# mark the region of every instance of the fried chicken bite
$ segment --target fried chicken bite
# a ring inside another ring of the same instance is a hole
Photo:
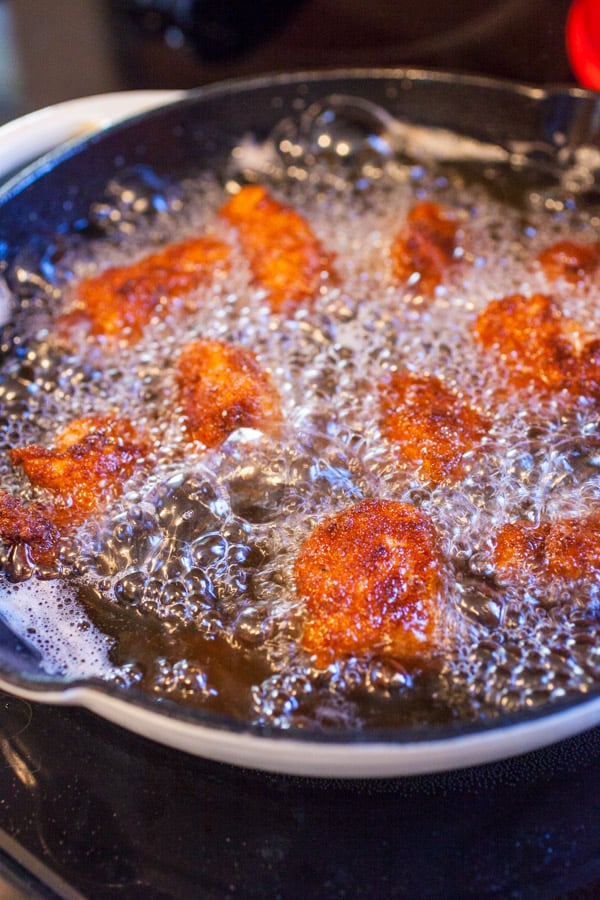
[[[268,373],[262,370],[254,354],[248,350],[221,341],[204,339],[188,344],[183,350],[178,360],[175,377],[180,400],[182,404],[189,439],[201,441],[208,448],[219,446],[234,430],[244,427],[268,431],[274,429],[281,420],[279,396]]]
[[[23,549],[30,564],[50,567],[55,560],[59,550],[61,534],[53,519],[53,511],[38,503],[26,504],[16,497],[5,491],[0,491],[0,537],[4,543],[10,547],[13,552]]]
[[[573,580],[594,576],[600,573],[600,514],[593,513],[581,518],[570,518],[535,524],[525,521],[520,521],[504,524],[496,536],[493,558],[494,564],[500,574],[513,577],[521,572],[531,572]]]
[[[124,483],[141,463],[150,449],[148,442],[138,435],[132,424],[126,419],[113,418],[109,416],[90,416],[74,420],[56,437],[54,449],[33,445],[11,450],[9,456],[13,465],[22,468],[29,481],[35,486],[49,492],[53,500],[52,521],[60,528],[77,526],[98,508],[121,494]]]
[[[548,571],[553,575],[563,578],[573,580],[596,575],[600,572],[600,516],[592,514],[580,519],[563,519],[552,523],[546,541],[546,558]]]
[[[139,435],[129,421],[108,416],[90,416],[75,420],[57,435],[53,449],[35,445],[12,449],[8,454],[13,465],[22,468],[32,485],[49,493],[50,499],[47,504],[35,503],[28,504],[6,492],[0,492],[0,538],[14,550],[22,546],[34,564],[50,567],[56,561],[62,540],[97,510],[121,494],[125,482],[143,461],[150,448],[149,443]]]
[[[547,523],[535,525],[525,520],[507,523],[501,527],[496,535],[493,553],[493,562],[497,571],[504,575],[514,576],[523,571],[541,571],[546,565],[546,543],[551,526]]]
[[[590,397],[595,400],[600,399],[600,342],[586,333],[583,326],[564,315],[555,301],[549,296],[538,294],[528,297],[516,294],[492,302],[479,314],[474,326],[474,334],[484,348],[497,353],[511,385],[518,389],[532,389],[542,395],[549,396],[565,391],[574,396]]]
[[[410,210],[405,223],[395,238],[390,249],[393,276],[398,282],[411,284],[420,295],[430,298],[443,280],[444,274],[453,263],[456,243],[457,224],[448,210],[438,204],[430,202],[420,202]]]
[[[92,335],[101,335],[131,345],[137,342],[152,319],[164,320],[173,312],[190,310],[192,306],[186,295],[210,281],[218,270],[227,270],[230,249],[226,244],[214,237],[202,236],[172,244],[130,265],[109,268],[98,274],[82,280],[77,287],[74,308],[64,315],[58,326],[66,332],[73,324],[82,321]]]
[[[560,240],[543,249],[538,255],[536,259],[548,279],[553,280],[562,279],[572,284],[577,284],[596,271],[600,264],[600,244],[595,243],[585,244],[575,242],[568,240]]]
[[[418,465],[418,475],[422,480],[436,482],[457,482],[465,473],[464,456],[479,445],[490,427],[489,421],[433,375],[421,375],[402,370],[393,373],[388,380],[379,385],[382,434],[395,444],[401,459]]]
[[[237,229],[242,250],[248,261],[255,284],[265,289],[271,309],[276,313],[292,314],[298,307],[309,305],[318,294],[325,274],[331,280],[335,278],[332,255],[326,252],[305,219],[292,209],[281,204],[271,197],[262,186],[246,186],[224,204],[219,214]]]
[[[434,649],[441,616],[440,605],[442,589],[441,558],[436,532],[428,516],[410,504],[376,499],[368,499],[329,517],[316,527],[301,548],[295,564],[294,573],[296,589],[305,604],[305,622],[301,642],[304,648],[316,657],[320,665],[344,655],[384,652],[405,659],[430,655]]]

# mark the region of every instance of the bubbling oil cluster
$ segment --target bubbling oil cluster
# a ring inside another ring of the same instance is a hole
[[[46,657],[47,670],[73,677],[95,677],[264,725],[334,730],[471,720],[540,706],[561,697],[596,689],[600,678],[598,570],[584,567],[571,578],[549,577],[539,556],[516,555],[512,568],[499,565],[498,536],[507,523],[523,523],[523,546],[530,547],[541,524],[559,520],[587,523],[593,532],[600,498],[598,404],[594,397],[595,335],[600,335],[600,303],[593,255],[577,258],[576,242],[591,244],[598,222],[590,212],[541,204],[533,193],[521,207],[498,201],[484,183],[468,183],[457,170],[369,157],[352,177],[307,150],[263,160],[242,145],[234,152],[225,187],[207,176],[156,192],[141,172],[114,184],[89,215],[104,237],[73,236],[53,259],[16,261],[16,319],[4,330],[7,353],[0,381],[3,426],[0,462],[5,487],[25,505],[39,501],[41,492],[10,461],[11,450],[32,444],[48,449],[72,421],[117,415],[144,437],[147,465],[134,466],[98,513],[79,522],[61,543],[54,580],[39,582],[4,539],[1,615]],[[319,657],[302,640],[307,611],[294,568],[308,536],[329,518],[370,500],[411,506],[434,528],[439,550],[435,644],[425,660],[376,647]],[[229,398],[208,432],[200,420],[191,431],[191,408],[200,402],[190,377],[190,353],[223,361],[222,345],[235,345],[237,357],[210,386],[209,396]],[[109,267],[111,298],[128,291],[137,304],[131,321],[122,318],[123,306],[96,295],[93,316],[78,303]],[[506,297],[534,323],[525,336],[509,334],[517,313],[490,323],[483,317]],[[288,242],[284,270],[275,232],[278,218],[301,237]],[[526,374],[510,365],[523,343],[537,355]],[[251,403],[235,386],[260,370],[262,381]],[[481,338],[488,326],[507,337],[508,353]],[[563,381],[552,391],[543,365],[551,356]],[[264,229],[257,239],[248,223],[264,215]],[[199,258],[211,260],[211,272],[198,278]],[[288,276],[296,280],[293,298],[280,285]],[[185,247],[173,264],[173,244]],[[110,328],[100,323],[110,308]]]

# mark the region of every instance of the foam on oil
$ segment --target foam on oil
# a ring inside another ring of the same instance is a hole
[[[492,577],[491,552],[493,533],[509,519],[585,515],[600,499],[597,410],[583,404],[567,417],[557,404],[534,397],[498,399],[501,375],[485,365],[470,332],[475,315],[492,299],[512,293],[553,292],[567,314],[600,333],[600,298],[594,286],[549,285],[531,261],[544,246],[562,237],[592,239],[599,226],[593,215],[530,191],[520,208],[494,199],[492,190],[436,165],[400,163],[392,153],[361,161],[359,175],[286,148],[282,154],[263,155],[242,145],[228,172],[228,191],[258,172],[276,196],[305,215],[327,249],[335,253],[336,285],[324,280],[315,305],[287,319],[270,314],[262,291],[254,287],[234,235],[216,214],[227,193],[210,178],[159,189],[146,173],[109,186],[106,200],[90,212],[106,233],[103,239],[73,238],[53,261],[17,262],[17,329],[6,334],[11,347],[0,381],[3,427],[0,466],[5,485],[27,497],[32,493],[7,462],[7,449],[31,442],[48,443],[71,418],[116,409],[153,435],[158,449],[151,475],[135,478],[102,519],[81,527],[69,559],[73,572],[68,581],[7,585],[0,600],[3,617],[16,632],[32,635],[49,671],[75,677],[97,676],[277,727],[340,728],[472,719],[538,706],[569,693],[591,691],[600,681],[598,582],[548,588],[524,577],[500,588]],[[318,521],[366,496],[414,502],[430,515],[439,533],[447,563],[447,627],[440,660],[427,671],[411,671],[394,659],[348,659],[318,671],[297,644],[303,613],[290,576],[297,549]],[[142,255],[163,242],[208,230],[232,244],[236,258],[230,274],[199,294],[198,313],[184,321],[155,322],[137,346],[111,355],[97,340],[65,352],[54,338],[53,323],[82,276]],[[205,452],[186,442],[174,388],[173,366],[182,345],[200,336],[224,339],[249,347],[273,376],[281,395],[286,427],[277,439],[243,428],[216,450]],[[434,373],[493,421],[481,449],[470,454],[465,480],[450,487],[422,483],[380,436],[376,388],[385,374],[398,366]],[[407,302],[407,292],[392,281],[386,250],[412,203],[425,198],[451,205],[460,223],[457,261],[432,303]],[[130,635],[151,633],[146,654]]]
[[[77,603],[77,588],[58,581],[45,581],[30,579],[4,589],[2,593],[2,618],[9,627],[42,654],[45,671],[51,674],[64,674],[68,679],[111,678],[115,677],[115,667],[109,660],[111,640],[94,626]]]

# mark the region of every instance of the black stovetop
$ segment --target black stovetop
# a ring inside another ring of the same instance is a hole
[[[60,896],[155,898],[400,898],[592,898],[600,891],[600,797],[597,775],[600,758],[600,729],[513,760],[452,773],[397,779],[349,782],[299,778],[248,771],[188,756],[128,733],[80,709],[54,709],[4,696],[0,700],[0,740],[2,772],[0,795],[0,843],[38,882],[29,881],[29,897],[50,887]]]

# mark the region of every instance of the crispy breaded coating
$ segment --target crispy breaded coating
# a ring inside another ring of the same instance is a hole
[[[60,527],[77,525],[83,521],[99,506],[120,495],[123,484],[133,473],[150,448],[147,442],[138,435],[129,420],[100,416],[91,416],[75,420],[56,437],[54,449],[33,445],[11,450],[9,455],[13,465],[21,467],[32,484],[50,492],[54,502],[53,521]]]
[[[456,245],[457,224],[448,210],[438,204],[430,202],[420,202],[411,209],[404,224],[391,245],[390,253],[394,278],[399,282],[406,283],[418,273],[419,277],[413,286],[416,292],[426,297],[431,297],[443,280],[444,274],[454,261],[453,255]]]
[[[475,336],[485,348],[496,352],[512,386],[519,389],[530,388],[543,395],[550,395],[565,391],[577,396],[587,396],[597,400],[600,378],[600,348],[597,341],[586,334],[583,326],[564,315],[555,301],[549,296],[538,294],[528,297],[516,294],[489,303],[477,319],[474,326]]]
[[[0,491],[0,536],[4,542],[11,547],[24,546],[34,564],[45,566],[52,565],[58,552],[61,537],[59,528],[53,522],[53,510],[36,503],[26,505],[18,498],[5,491]]]
[[[584,397],[589,397],[599,401],[600,397],[600,339],[587,339],[580,349],[578,357],[577,388],[578,393]]]
[[[549,524],[537,525],[524,521],[517,521],[503,525],[495,537],[495,542],[493,558],[495,568],[501,573],[515,575],[524,570],[540,570],[544,567],[546,554],[546,541],[549,529]]]
[[[546,542],[547,567],[551,574],[568,579],[577,579],[600,573],[600,516],[591,514],[582,519],[564,519],[552,523]]]
[[[477,447],[489,429],[490,423],[470,405],[447,387],[436,376],[415,374],[405,370],[393,373],[387,381],[379,385],[382,434],[396,445],[401,459],[417,464],[419,478],[436,483],[457,481],[465,474],[464,455]]]
[[[198,440],[210,448],[220,445],[235,429],[247,427],[270,431],[281,419],[279,396],[268,373],[262,370],[253,353],[246,349],[216,340],[199,340],[185,346],[179,358],[176,370],[176,382],[190,440]]]
[[[163,320],[173,311],[189,308],[188,294],[202,285],[208,283],[218,269],[226,269],[230,252],[228,245],[213,237],[203,236],[172,244],[130,265],[110,268],[96,275],[82,280],[77,287],[74,309],[64,316],[61,324],[63,329],[73,321],[84,321],[92,335],[103,335],[131,345],[137,342],[152,318]]]
[[[12,464],[21,467],[33,485],[50,493],[51,501],[45,506],[39,503],[27,504],[5,492],[0,492],[0,535],[5,543],[13,547],[24,545],[35,565],[51,566],[56,560],[62,539],[100,507],[121,494],[124,482],[131,476],[150,448],[148,442],[141,438],[128,420],[105,416],[90,416],[74,420],[56,438],[53,449],[35,445],[12,449],[9,454]]]
[[[305,604],[305,623],[301,641],[304,648],[324,664],[346,654],[384,652],[406,659],[432,653],[440,618],[440,601],[442,588],[441,559],[436,532],[428,516],[410,504],[374,499],[368,499],[329,517],[317,526],[301,548],[294,567],[296,589]]]
[[[581,518],[562,519],[537,525],[524,521],[509,522],[501,528],[496,536],[493,560],[495,567],[501,574],[511,576],[530,571],[545,575],[574,580],[592,576],[600,573],[600,515],[592,514]]]
[[[248,260],[255,284],[265,289],[272,312],[290,314],[301,306],[309,305],[318,294],[325,273],[331,281],[335,279],[332,263],[334,258],[325,251],[305,219],[292,209],[281,204],[271,197],[263,187],[247,185],[221,207],[220,214],[237,230],[244,255]]]
[[[547,247],[538,254],[537,260],[547,277],[552,280],[561,278],[570,283],[576,284],[595,272],[600,264],[600,245],[578,243],[568,240],[561,240]]]

